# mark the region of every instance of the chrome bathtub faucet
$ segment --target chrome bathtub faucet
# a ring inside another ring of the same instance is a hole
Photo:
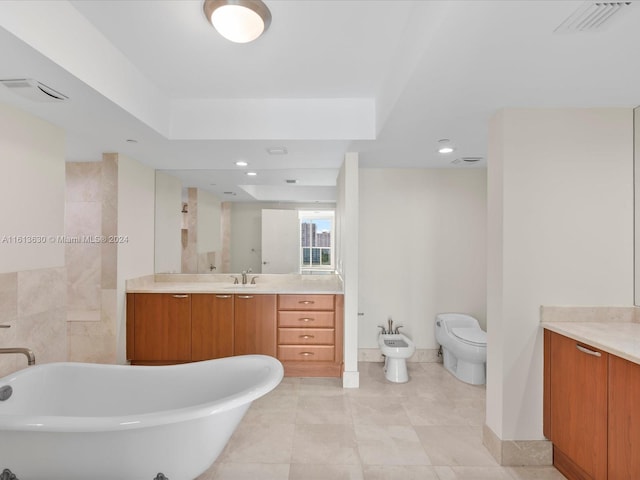
[[[35,358],[34,354],[32,350],[28,348],[18,347],[11,347],[7,348],[0,348],[0,354],[22,354],[26,356],[28,360],[28,365],[31,366],[35,364]],[[2,480],[1,476],[0,480]]]

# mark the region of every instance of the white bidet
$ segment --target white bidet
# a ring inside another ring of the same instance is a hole
[[[380,334],[378,338],[378,342],[382,353],[385,357],[384,370],[386,379],[395,383],[406,383],[409,379],[406,364],[406,359],[410,358],[415,353],[415,345],[410,339],[403,334],[399,333],[395,334]]]

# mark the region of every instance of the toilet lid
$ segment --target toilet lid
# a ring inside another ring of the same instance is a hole
[[[478,328],[468,328],[458,327],[451,330],[454,335],[466,343],[472,344],[480,346],[486,346],[486,332]]]

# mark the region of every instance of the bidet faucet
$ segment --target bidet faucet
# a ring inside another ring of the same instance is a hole
[[[28,348],[18,347],[11,347],[7,348],[0,348],[0,354],[22,354],[26,356],[28,360],[28,365],[31,366],[35,364],[35,358],[34,354],[32,350]]]

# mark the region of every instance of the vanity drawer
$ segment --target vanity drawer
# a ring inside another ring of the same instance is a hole
[[[334,329],[295,328],[278,328],[278,343],[281,345],[334,345]]]
[[[282,361],[333,361],[334,359],[335,347],[327,345],[300,346],[286,345],[278,346],[278,359]]]
[[[334,295],[278,295],[278,310],[334,310]]]
[[[334,328],[334,312],[330,311],[315,312],[299,311],[278,311],[278,326],[281,327],[306,328]]]

